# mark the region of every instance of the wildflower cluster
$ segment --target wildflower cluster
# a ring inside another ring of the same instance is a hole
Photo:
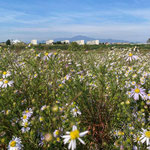
[[[92,150],[107,149],[105,150],[114,149],[126,149],[143,150],[150,149],[150,109],[150,70],[149,66],[150,62],[149,58],[150,52],[135,51],[131,49],[115,49],[111,51],[107,51],[103,53],[99,53],[95,51],[91,52],[66,52],[60,51],[56,52],[48,51],[36,51],[30,46],[24,51],[15,53],[9,49],[0,49],[0,120],[0,148],[12,150],[15,149],[19,150],[24,149],[69,149],[73,150],[78,149],[87,149]]]

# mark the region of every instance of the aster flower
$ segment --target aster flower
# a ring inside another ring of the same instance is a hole
[[[147,94],[147,99],[150,100],[150,93]]]
[[[78,114],[81,115],[81,113],[78,107],[77,106],[70,111],[72,112],[74,117],[77,117]]]
[[[145,141],[148,147],[150,144],[150,131],[149,131],[145,129],[141,129],[144,131],[140,133],[143,135],[140,137],[140,139],[143,144]]]
[[[145,95],[145,89],[138,87],[140,86],[135,86],[135,88],[131,90],[131,98],[132,96],[135,100],[139,100],[139,96],[143,97],[141,98],[143,99]]]
[[[11,74],[8,70],[7,72],[3,72],[3,76],[1,77],[5,78],[10,76]]]
[[[23,116],[21,118],[23,122],[28,121],[29,117],[27,114],[23,114]]]
[[[44,53],[43,61],[44,60],[49,60],[49,59],[52,54],[53,53]]]
[[[138,56],[134,55],[130,52],[130,54],[129,52],[126,58],[126,61],[131,61],[139,59],[138,58]]]
[[[24,121],[23,123],[22,121],[22,127],[23,125],[22,129],[21,127],[22,133],[28,132],[30,129],[29,124],[30,126],[30,122],[26,121]]]
[[[23,112],[23,115],[25,115],[29,118],[32,116],[33,112],[31,108],[27,109]]]
[[[47,107],[48,106],[44,105],[41,107],[41,111],[44,111]]]
[[[71,132],[66,132],[67,135],[62,136],[63,139],[64,137],[64,144],[68,143],[69,142],[68,150],[69,149],[75,150],[76,148],[76,139],[78,139],[82,144],[86,144],[85,143],[80,137],[82,137],[88,133],[88,131],[82,132],[80,133],[76,126],[74,125]]]
[[[15,82],[11,81],[9,81],[5,79],[4,80],[0,80],[0,87],[5,88],[9,87],[7,86],[13,86],[11,85]]]
[[[59,130],[55,130],[53,133],[54,138],[55,137],[58,137],[59,136],[61,131]]]
[[[14,136],[13,137],[11,141],[10,141],[8,146],[8,150],[21,150],[23,146],[21,143],[22,143],[20,138],[18,138]]]

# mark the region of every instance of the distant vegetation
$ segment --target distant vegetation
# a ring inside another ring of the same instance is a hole
[[[150,51],[150,44],[102,44],[104,43],[97,45],[78,45],[77,43],[73,42],[69,44],[62,44],[58,41],[52,45],[41,44],[28,46],[30,45],[23,43],[14,44],[10,45],[10,40],[9,40],[5,43],[7,44],[0,44],[1,47],[4,48],[8,48],[8,46],[10,50],[18,51],[22,51],[23,49],[23,51],[27,49],[34,49],[38,51],[51,50],[52,52],[52,50],[56,51],[57,50],[74,51],[84,51],[91,50],[89,51],[93,50],[100,51],[108,50],[112,50],[116,48],[120,48],[118,49],[125,48],[132,48],[136,47],[140,50],[146,51]]]

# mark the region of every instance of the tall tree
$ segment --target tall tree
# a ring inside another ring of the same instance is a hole
[[[11,41],[9,39],[6,41],[6,45],[11,45]]]

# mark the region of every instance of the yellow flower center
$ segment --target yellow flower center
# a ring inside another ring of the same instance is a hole
[[[48,53],[45,53],[45,56],[48,56]]]
[[[27,113],[29,113],[29,110],[24,111]]]
[[[28,117],[25,115],[23,115],[23,119],[26,119]]]
[[[150,131],[146,131],[145,134],[146,137],[149,138],[150,138]]]
[[[42,117],[40,117],[39,120],[42,121],[45,119]]]
[[[11,147],[15,147],[16,145],[16,141],[12,141],[10,144]]]
[[[124,135],[124,132],[120,131],[119,130],[118,135],[122,136],[120,135]]]
[[[59,130],[56,130],[55,134],[58,135],[59,135]]]
[[[140,93],[140,89],[136,88],[135,91],[135,93]]]
[[[140,141],[140,138],[138,137],[135,139],[138,141]]]
[[[134,55],[131,53],[129,53],[129,57],[132,57]]]
[[[79,131],[77,130],[75,130],[71,132],[70,133],[71,140],[75,140],[75,139],[79,138]]]
[[[74,112],[77,112],[79,110],[75,109],[74,108]]]
[[[8,80],[5,80],[4,83],[7,84],[8,82]]]
[[[6,75],[7,73],[8,72],[3,72],[3,75]]]
[[[24,127],[27,128],[28,126],[28,122],[25,122]]]
[[[147,94],[147,96],[150,96],[150,94]]]

